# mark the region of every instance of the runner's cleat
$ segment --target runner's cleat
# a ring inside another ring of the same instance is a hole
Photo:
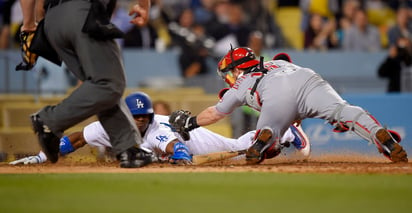
[[[300,125],[298,126],[292,125],[290,126],[292,134],[295,136],[294,142],[293,140],[292,143],[298,152],[302,154],[305,158],[308,158],[310,156],[311,150],[311,145],[309,140],[307,136],[303,130]]]

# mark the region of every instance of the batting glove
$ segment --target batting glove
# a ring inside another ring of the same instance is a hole
[[[179,142],[174,145],[174,153],[170,158],[170,162],[171,164],[186,165],[191,165],[192,163],[192,157],[189,153],[189,150],[187,146],[181,142]]]

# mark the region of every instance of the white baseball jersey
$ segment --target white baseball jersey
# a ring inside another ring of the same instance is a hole
[[[155,115],[153,122],[149,124],[148,128],[143,136],[143,140],[142,147],[152,150],[158,156],[163,156],[166,152],[166,147],[168,143],[176,139],[186,144],[191,154],[196,155],[204,154],[223,151],[235,151],[244,150],[250,147],[253,141],[255,131],[248,132],[237,139],[227,138],[202,127],[190,131],[190,140],[186,141],[183,140],[178,133],[173,132],[168,121],[169,116]],[[97,121],[86,126],[83,131],[83,135],[87,143],[92,146],[100,146],[111,147],[109,137],[100,123]],[[282,139],[285,141],[294,141],[294,136],[289,130]]]

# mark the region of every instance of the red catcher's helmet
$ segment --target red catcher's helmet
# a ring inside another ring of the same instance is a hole
[[[233,82],[237,80],[230,76],[230,71],[235,68],[244,69],[249,68],[255,66],[259,64],[259,60],[257,60],[255,54],[250,48],[246,47],[237,47],[239,48],[232,49],[219,61],[218,66],[217,72],[219,76],[221,76],[225,81],[227,83],[231,86],[235,83]]]

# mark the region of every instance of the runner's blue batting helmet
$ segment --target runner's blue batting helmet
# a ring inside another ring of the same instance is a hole
[[[146,93],[142,92],[137,92],[131,94],[127,96],[125,100],[128,107],[132,115],[141,115],[150,114],[153,118],[154,112],[152,105],[152,102],[150,98]]]

